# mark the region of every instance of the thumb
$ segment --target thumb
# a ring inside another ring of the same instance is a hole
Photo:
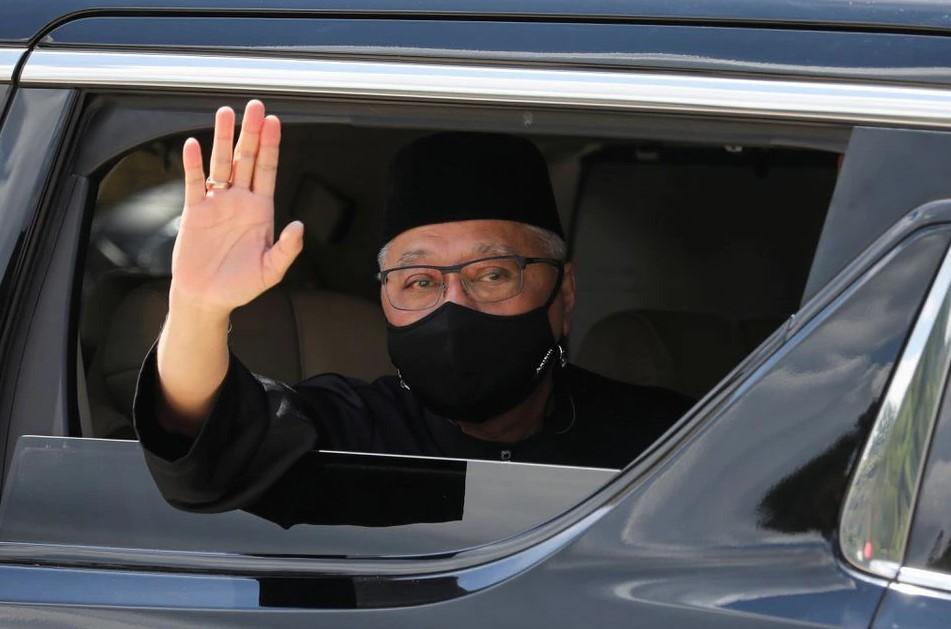
[[[282,231],[277,241],[264,253],[263,262],[263,278],[269,288],[280,282],[286,272],[303,248],[303,238],[304,224],[299,221],[292,221]]]

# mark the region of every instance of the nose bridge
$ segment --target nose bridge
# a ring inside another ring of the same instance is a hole
[[[444,282],[444,301],[448,302],[451,301],[457,304],[462,305],[471,306],[473,301],[465,288],[462,278],[461,272],[457,270],[443,272]]]

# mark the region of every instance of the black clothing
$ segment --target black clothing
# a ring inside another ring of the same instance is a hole
[[[211,512],[240,508],[254,503],[304,455],[315,449],[528,462],[598,467],[623,467],[678,419],[690,405],[688,398],[661,388],[621,384],[572,365],[555,371],[554,404],[541,432],[513,445],[489,442],[467,436],[453,423],[426,410],[412,393],[401,387],[397,378],[390,375],[369,383],[335,374],[317,375],[293,387],[250,373],[233,354],[213,409],[195,440],[166,432],[158,425],[156,416],[157,362],[154,346],[142,365],[134,403],[134,422],[150,469],[161,492],[171,504],[188,510]]]

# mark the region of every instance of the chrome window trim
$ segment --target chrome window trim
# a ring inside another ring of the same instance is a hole
[[[887,589],[912,597],[926,597],[946,601],[951,601],[951,594],[945,592],[940,590],[936,590],[932,588],[899,582],[896,581],[889,585]]]
[[[937,273],[894,372],[857,466],[843,506],[838,535],[840,550],[847,561],[860,570],[889,579],[897,577],[901,572],[920,483],[951,362],[951,248],[949,248]]]
[[[20,60],[28,49],[22,48],[0,47],[0,82],[12,82],[15,71]]]
[[[907,567],[902,567],[898,573],[897,581],[900,583],[951,592],[951,574],[944,573],[932,570]]]
[[[722,77],[638,71],[572,70],[564,69],[262,57],[44,49],[31,52],[20,78],[24,85],[55,85],[127,88],[193,89],[255,93],[313,94],[455,102],[472,102],[542,106],[565,106],[603,109],[755,116],[776,119],[888,124],[951,128],[951,90],[871,84]]]

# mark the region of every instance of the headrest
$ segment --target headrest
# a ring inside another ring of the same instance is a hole
[[[671,311],[627,310],[610,315],[595,324],[582,341],[576,362],[581,366],[611,378],[634,384],[661,386],[697,398],[701,397],[730,371],[747,354],[733,322],[717,315]]]

